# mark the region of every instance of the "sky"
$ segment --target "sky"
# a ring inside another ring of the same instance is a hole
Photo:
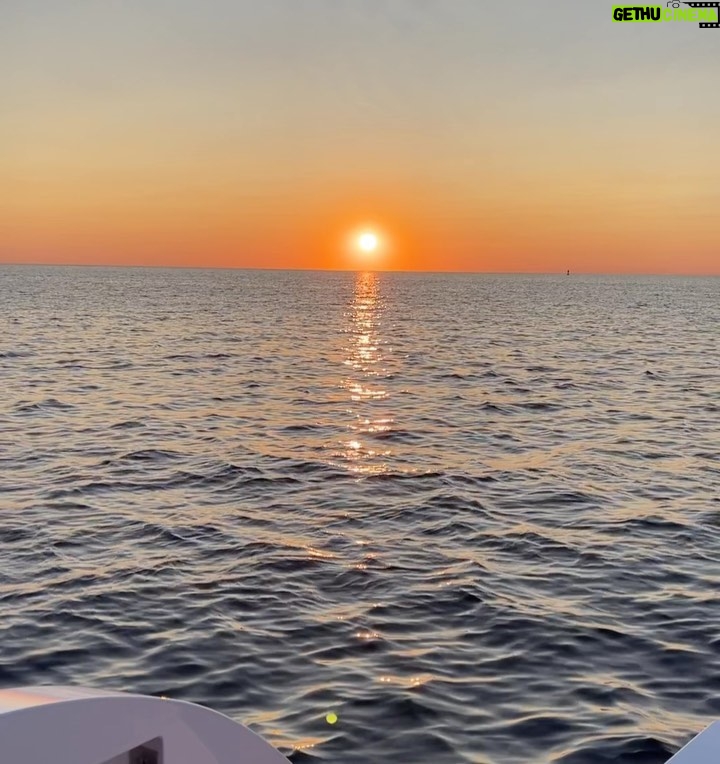
[[[432,271],[720,274],[720,29],[700,29],[697,23],[613,24],[611,3],[604,0],[70,0],[4,0],[0,5],[0,262],[171,266],[420,270]],[[376,231],[384,246],[364,256],[347,239],[362,231]]]

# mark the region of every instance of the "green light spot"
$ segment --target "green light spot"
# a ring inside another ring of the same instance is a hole
[[[329,712],[326,716],[325,718],[328,724],[335,724],[338,720],[338,719],[337,715],[333,712]]]

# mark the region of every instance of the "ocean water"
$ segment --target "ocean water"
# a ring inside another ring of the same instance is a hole
[[[169,696],[205,704],[248,724],[297,762],[448,764],[491,762],[662,762],[720,713],[720,279],[383,274],[22,267],[0,267],[0,685],[74,683]],[[332,727],[323,719],[330,710],[340,718]]]

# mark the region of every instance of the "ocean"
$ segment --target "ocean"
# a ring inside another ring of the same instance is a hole
[[[396,764],[663,762],[720,712],[720,278],[408,274],[4,266],[0,270],[0,685],[79,684],[173,697],[205,704],[251,726],[295,762]]]

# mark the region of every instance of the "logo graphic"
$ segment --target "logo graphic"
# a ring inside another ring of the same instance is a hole
[[[710,19],[700,22],[699,26],[702,28],[720,28],[720,2],[687,2],[686,4],[695,9],[703,9],[710,10],[714,16],[714,20]]]
[[[613,6],[613,22],[655,22],[672,21],[685,22],[689,21],[699,22],[699,28],[720,28],[720,0],[712,2],[689,2],[678,0],[669,0],[665,7],[659,6]]]

